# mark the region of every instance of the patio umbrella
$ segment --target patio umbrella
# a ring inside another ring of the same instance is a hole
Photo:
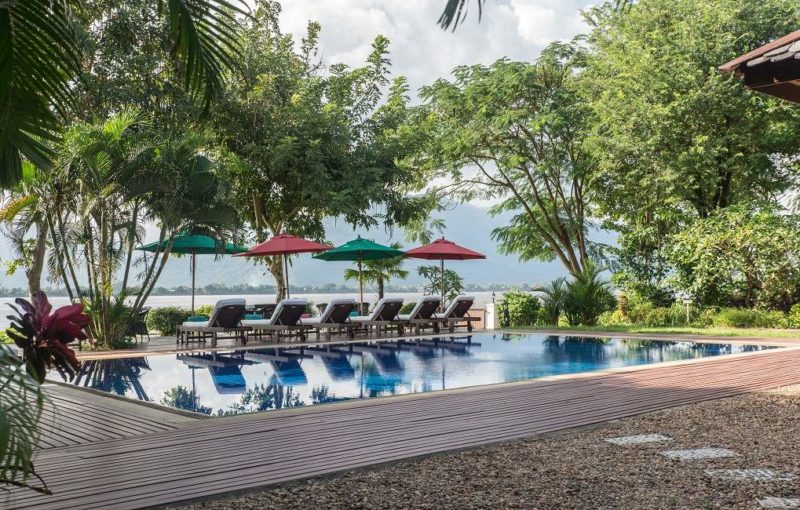
[[[192,293],[191,308],[194,314],[195,296],[196,255],[200,254],[233,254],[246,252],[247,248],[228,243],[224,243],[210,236],[203,234],[187,234],[175,236],[170,254],[189,254],[192,256],[190,268],[192,276]],[[142,251],[153,252],[165,250],[168,244],[167,239],[161,243],[155,242],[136,248]]]
[[[430,260],[440,260],[441,266],[441,285],[442,309],[445,309],[445,275],[444,260],[457,260],[486,259],[485,255],[479,253],[459,245],[442,237],[429,244],[406,251],[405,255],[409,257]]]
[[[256,245],[252,247],[244,253],[237,255],[246,257],[269,256],[281,255],[283,256],[286,297],[289,298],[289,281],[287,256],[292,254],[307,253],[312,253],[329,250],[331,246],[304,239],[284,232],[268,240]]]
[[[363,302],[362,261],[367,260],[377,260],[394,258],[405,255],[402,251],[367,240],[358,235],[357,239],[352,240],[342,245],[319,254],[315,255],[314,258],[327,261],[358,261],[360,294],[359,311]]]

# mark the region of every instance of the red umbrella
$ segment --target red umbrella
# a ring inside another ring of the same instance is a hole
[[[266,241],[251,247],[247,252],[234,256],[242,256],[249,257],[283,255],[284,264],[284,270],[286,289],[286,296],[289,297],[289,283],[287,255],[303,253],[313,253],[329,250],[331,246],[304,239],[299,237],[284,233],[281,233]]]
[[[485,255],[458,245],[452,241],[446,240],[444,237],[429,244],[409,250],[405,252],[408,257],[432,260],[441,260],[442,309],[444,309],[445,290],[444,289],[444,260],[457,260],[486,259]]]

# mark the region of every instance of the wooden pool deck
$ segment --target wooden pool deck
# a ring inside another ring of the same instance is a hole
[[[659,409],[771,388],[800,382],[800,347],[772,350],[520,382],[284,410],[226,418],[198,420],[168,417],[171,413],[153,410],[142,425],[125,415],[131,409],[114,409],[117,414],[79,427],[85,436],[69,445],[50,443],[38,452],[35,465],[55,495],[43,496],[29,491],[13,490],[9,500],[0,499],[0,508],[75,509],[104,508],[131,509],[179,502],[435,453],[544,434],[609,421]],[[120,434],[120,427],[130,427],[136,434]],[[59,398],[60,388],[47,388]]]

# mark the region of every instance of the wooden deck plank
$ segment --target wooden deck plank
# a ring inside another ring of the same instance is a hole
[[[624,371],[508,385],[497,385],[414,397],[378,399],[359,405],[327,405],[299,412],[270,412],[244,417],[188,423],[177,429],[105,441],[100,444],[80,444],[41,451],[36,465],[56,494],[50,498],[14,490],[14,508],[138,508],[253,487],[420,455],[544,433],[619,418],[662,408],[800,382],[800,350],[788,349]]]

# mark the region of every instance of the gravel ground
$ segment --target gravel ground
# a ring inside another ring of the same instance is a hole
[[[767,468],[800,475],[800,385],[784,389],[690,405],[609,423],[598,428],[574,431],[547,438],[512,442],[304,481],[247,494],[198,503],[180,508],[203,509],[383,509],[406,508],[435,509],[506,508],[757,508],[756,499],[769,496],[800,497],[800,478],[789,481],[726,481],[706,475],[705,469]],[[740,453],[739,457],[711,460],[676,461],[658,455],[661,450],[705,446],[728,448]],[[672,442],[631,446],[616,446],[603,441],[607,437],[660,433],[674,438]]]

